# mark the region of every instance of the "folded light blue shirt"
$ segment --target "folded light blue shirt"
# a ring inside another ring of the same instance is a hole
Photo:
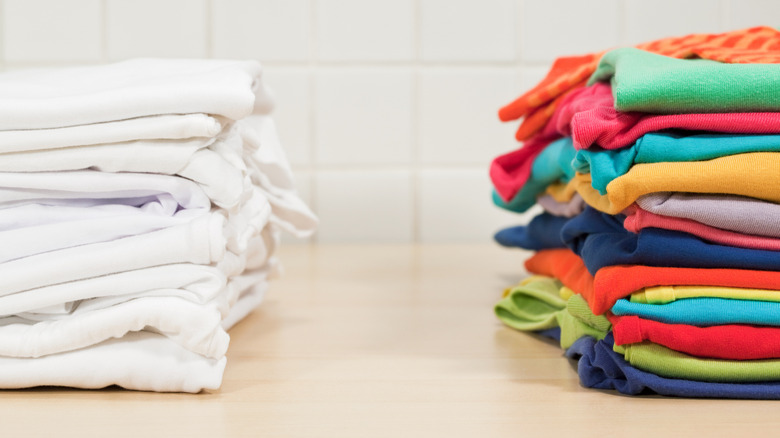
[[[671,324],[684,324],[702,327],[730,324],[744,324],[774,326],[780,326],[780,303],[763,301],[714,298],[703,297],[705,298],[690,298],[679,300],[664,304],[655,304],[633,303],[625,299],[618,300],[611,310],[616,315],[634,315],[644,318]]]

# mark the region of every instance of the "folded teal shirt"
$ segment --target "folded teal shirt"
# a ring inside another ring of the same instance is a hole
[[[641,137],[630,147],[612,150],[578,150],[571,164],[577,172],[591,174],[592,186],[603,195],[607,194],[606,187],[611,181],[627,173],[632,166],[639,163],[680,162],[708,160],[723,156],[754,152],[780,152],[780,135],[752,135],[706,134],[684,136],[674,133],[650,133]]]
[[[712,298],[689,298],[661,305],[651,304],[633,303],[625,299],[618,300],[611,310],[616,315],[634,315],[644,318],[671,324],[685,324],[703,327],[709,326],[731,324],[745,324],[775,326],[780,326],[780,303],[774,302]]]
[[[505,202],[494,190],[492,199],[496,205],[507,210],[518,212],[524,212],[536,203],[537,196],[545,191],[548,186],[558,181],[567,182],[574,177],[575,172],[571,165],[573,159],[576,152],[570,137],[565,137],[551,143],[537,156],[532,165],[530,177],[510,202]]]
[[[619,48],[606,53],[600,60],[598,67],[589,80],[589,85],[599,81],[611,81],[615,109],[622,112],[632,111],[665,114],[747,112],[780,111],[780,64],[731,64],[699,59],[676,59],[633,48]]]

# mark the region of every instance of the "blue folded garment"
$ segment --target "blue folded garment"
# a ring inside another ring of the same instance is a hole
[[[556,216],[546,213],[542,213],[531,220],[528,225],[511,227],[502,230],[495,234],[494,238],[500,245],[508,247],[518,247],[531,250],[540,250],[554,248],[564,248],[565,246],[561,238],[561,230],[569,218]]]
[[[598,341],[588,336],[578,339],[565,353],[567,357],[578,360],[578,372],[581,384],[586,387],[600,389],[614,389],[623,394],[634,395],[645,393],[654,393],[668,396],[747,399],[780,399],[780,382],[748,383],[718,383],[666,378],[637,369],[625,361],[623,356],[613,351],[613,336],[610,332],[605,339]]]
[[[549,329],[532,332],[538,335],[548,338],[552,339],[560,343],[561,335],[561,331],[560,327],[554,327]]]
[[[637,234],[627,231],[623,226],[624,215],[612,216],[588,207],[580,214],[570,219],[562,228],[561,236],[566,246],[582,258],[589,272],[594,275],[601,267],[617,265],[641,265],[665,267],[725,268],[780,271],[780,252],[734,247],[709,243],[695,236],[682,232],[647,227]]]

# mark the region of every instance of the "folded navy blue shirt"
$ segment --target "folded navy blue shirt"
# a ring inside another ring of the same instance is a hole
[[[578,372],[582,386],[599,389],[614,389],[623,394],[634,395],[645,393],[654,393],[668,396],[745,399],[780,399],[780,382],[744,383],[719,383],[665,378],[638,369],[627,363],[621,355],[612,350],[613,336],[611,331],[604,340],[598,341],[588,335],[579,339],[565,352],[567,357],[578,360]]]
[[[495,234],[494,238],[500,245],[508,247],[518,247],[537,251],[545,249],[558,248],[566,248],[561,238],[561,231],[564,225],[570,218],[555,216],[545,212],[533,218],[528,225],[511,227],[502,230]]]
[[[655,228],[644,228],[637,234],[626,230],[623,226],[624,215],[607,215],[588,206],[582,213],[572,218],[562,227],[561,238],[568,247],[582,258],[589,272],[594,275],[601,267],[617,265],[642,265],[664,267],[723,268],[780,271],[780,252],[727,246],[710,243],[688,233]]]

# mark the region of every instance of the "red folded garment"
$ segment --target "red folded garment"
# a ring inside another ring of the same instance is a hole
[[[597,271],[595,277],[588,272],[581,258],[567,249],[551,249],[538,252],[526,261],[525,267],[531,273],[558,278],[564,285],[583,296],[594,314],[599,315],[609,311],[616,301],[644,288],[658,286],[714,286],[776,290],[780,290],[780,271],[765,271],[717,268],[713,269],[698,268],[654,267],[639,265],[622,265],[605,267]]]
[[[699,357],[732,360],[746,360],[780,358],[780,327],[770,327],[733,324],[707,327],[699,327],[682,324],[669,324],[640,318],[632,315],[626,316],[609,315],[608,317],[613,326],[614,341],[618,345],[631,344],[646,341],[662,345],[676,351]]]

